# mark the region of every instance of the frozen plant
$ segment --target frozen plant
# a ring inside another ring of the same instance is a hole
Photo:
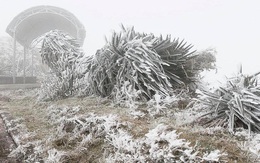
[[[36,162],[41,160],[40,153],[43,152],[43,149],[38,148],[37,152],[36,150],[35,152],[35,147],[39,147],[39,141],[33,141],[31,140],[35,137],[35,133],[29,132],[24,124],[22,119],[18,119],[10,120],[11,119],[7,117],[7,114],[2,114],[3,120],[4,120],[8,131],[12,137],[14,141],[17,146],[18,147],[13,150],[12,150],[8,157],[16,158],[17,160],[21,161],[32,162]]]
[[[140,100],[140,96],[141,92],[140,90],[135,90],[137,89],[133,88],[133,84],[132,86],[129,81],[124,81],[124,82],[121,87],[119,91],[116,85],[113,92],[115,97],[114,102],[116,104],[120,104],[118,105],[124,106],[133,110],[136,110],[134,109],[138,108],[138,104],[139,104],[138,100]]]
[[[72,118],[76,116],[76,114],[82,109],[78,106],[74,107],[60,106],[54,105],[52,105],[47,108],[48,112],[48,119],[51,121],[48,121],[52,124],[60,124],[62,120]]]
[[[127,163],[139,161],[140,162],[145,162],[145,157],[141,155],[141,142],[139,141],[134,140],[133,137],[126,132],[121,129],[118,130],[113,132],[111,132],[107,133],[106,137],[105,142],[108,143],[109,147],[106,151],[105,155],[106,159],[106,162],[110,163],[115,162],[127,162]],[[111,154],[111,152],[113,153],[115,154]]]
[[[201,92],[202,96],[199,99],[202,103],[206,105],[209,112],[207,115],[212,114],[212,116],[209,121],[206,122],[206,124],[210,124],[212,126],[217,125],[221,125],[227,127],[232,134],[237,126],[246,126],[249,130],[249,135],[253,131],[260,132],[260,87],[258,83],[258,79],[257,77],[260,73],[258,73],[251,75],[244,75],[242,72],[242,66],[241,69],[237,76],[227,79],[227,83],[223,86],[219,87],[215,92],[205,91]]]
[[[63,86],[62,82],[61,82],[57,76],[52,73],[48,74],[47,74],[41,83],[41,90],[40,88],[39,93],[38,100],[43,100],[47,101],[52,100],[63,97],[63,92],[61,91]]]
[[[143,163],[150,162],[178,162],[182,163],[187,162],[198,162],[209,161],[222,160],[224,159],[219,159],[226,155],[218,151],[213,151],[204,155],[203,158],[199,156],[200,151],[196,150],[196,147],[191,147],[189,142],[184,139],[180,139],[176,131],[165,125],[159,124],[158,126],[148,132],[144,137],[135,139],[130,135],[126,132],[121,129],[113,132],[108,133],[106,137],[106,141],[109,145],[109,148],[106,148],[105,158],[106,162],[112,163],[117,162],[124,162],[128,163],[135,162],[139,162]]]
[[[52,149],[48,150],[48,156],[46,160],[46,163],[58,163],[62,160],[60,159],[64,156],[63,155],[67,154],[65,152],[59,151],[55,149]]]
[[[260,134],[256,133],[252,133],[251,135],[248,135],[248,131],[242,128],[240,128],[235,134],[236,137],[243,137],[244,141],[240,143],[239,144],[239,145],[241,148],[243,150],[247,152],[248,152],[248,156],[256,160],[254,161],[259,162],[260,160]]]
[[[195,56],[193,51],[191,51],[193,45],[188,45],[184,40],[172,39],[170,35],[167,35],[165,39],[161,36],[157,37],[153,34],[140,33],[135,31],[134,28],[126,28],[122,25],[122,31],[113,33],[111,39],[107,41],[106,45],[97,51],[95,55],[87,62],[86,67],[88,83],[86,91],[98,96],[107,97],[111,97],[114,101],[118,100],[118,93],[122,97],[127,97],[123,100],[128,100],[128,91],[120,91],[127,81],[127,85],[131,85],[131,90],[135,90],[138,91],[138,98],[134,99],[137,101],[141,100],[146,101],[150,100],[156,92],[163,96],[169,96],[176,88],[187,87],[190,85],[196,85],[197,81],[199,80],[198,75],[206,66],[199,66],[203,63],[195,60],[201,54],[197,53]],[[193,67],[196,62],[197,68]],[[215,61],[213,60],[209,60],[210,63]]]
[[[149,147],[150,158],[158,162],[170,162],[176,160],[181,160],[185,162],[186,161],[196,160],[197,158],[196,156],[198,152],[194,151],[193,151],[191,147],[189,147],[189,143],[187,142],[183,139],[179,139],[179,135],[177,134],[175,130],[166,131],[170,129],[166,126],[161,124],[155,128],[149,131],[146,135],[145,144],[147,144]]]
[[[203,160],[208,161],[212,161],[219,162],[219,158],[224,155],[227,155],[223,153],[222,154],[219,150],[215,150],[208,153],[205,153],[203,156]]]
[[[67,97],[74,94],[75,89],[74,84],[76,79],[84,77],[84,74],[78,74],[83,72],[80,72],[79,68],[80,62],[84,55],[80,45],[76,39],[72,37],[67,33],[58,30],[54,30],[49,32],[38,38],[42,40],[42,46],[40,51],[43,62],[48,65],[51,70],[55,75],[56,79],[55,82],[51,82],[51,85],[45,84],[45,95],[52,100],[56,98],[62,98]],[[50,88],[47,87],[50,86]],[[49,96],[50,93],[50,98]]]
[[[147,106],[149,114],[153,116],[158,115],[162,115],[166,114],[166,109],[172,106],[177,106],[178,99],[175,95],[171,96],[170,95],[166,96],[161,94],[158,92],[156,92],[152,99],[151,99],[147,102]]]
[[[49,146],[48,150],[51,152],[48,154],[49,160],[64,161],[69,161],[73,158],[78,159],[81,157],[90,157],[91,153],[91,148],[95,146],[103,146],[103,142],[107,134],[111,132],[117,132],[121,128],[125,127],[128,125],[118,121],[116,116],[112,115],[101,116],[91,113],[83,115],[78,115],[79,109],[78,107],[54,106],[52,106],[48,108],[49,110],[49,115],[48,115],[50,122],[56,130],[47,140],[45,146]],[[63,152],[63,149],[66,149],[66,153]],[[54,148],[56,150],[50,150]]]

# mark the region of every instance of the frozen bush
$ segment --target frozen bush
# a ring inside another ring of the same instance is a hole
[[[45,35],[39,38],[42,39],[42,46],[40,51],[43,63],[47,64],[51,70],[53,74],[52,74],[45,80],[43,84],[43,94],[42,98],[53,99],[58,98],[62,98],[67,97],[74,94],[75,88],[75,80],[84,77],[84,75],[80,68],[80,62],[82,62],[84,54],[79,44],[76,39],[72,37],[68,34],[62,31],[57,30],[53,30],[45,34]],[[50,76],[55,81],[48,79]]]
[[[258,84],[258,79],[257,77],[258,73],[251,75],[244,75],[242,72],[242,66],[240,71],[237,76],[227,79],[227,84],[220,87],[214,92],[206,91],[202,90],[201,95],[199,100],[206,105],[210,112],[206,115],[212,114],[212,117],[205,124],[216,125],[220,125],[225,126],[233,133],[236,126],[242,126],[249,129],[249,135],[251,132],[251,130],[258,132],[260,131],[260,88]]]

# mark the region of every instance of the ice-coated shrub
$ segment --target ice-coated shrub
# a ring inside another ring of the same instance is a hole
[[[41,100],[46,100],[44,101],[53,100],[55,99],[67,97],[69,94],[64,93],[63,88],[64,87],[68,87],[68,82],[62,81],[64,79],[59,79],[57,76],[52,73],[49,73],[51,74],[47,74],[44,78],[42,82],[41,80],[41,89],[39,90],[39,94],[38,99]]]
[[[157,37],[152,34],[142,34],[137,32],[132,28],[125,29],[123,26],[122,31],[118,33],[114,32],[111,38],[103,48],[97,51],[97,52],[87,66],[88,72],[89,92],[104,97],[111,96],[116,99],[119,94],[127,100],[132,98],[131,92],[139,91],[137,100],[144,100],[151,99],[153,95],[157,92],[162,95],[170,95],[174,87],[178,87],[195,82],[197,76],[196,76],[199,70],[192,68],[192,60],[196,57],[190,50],[193,46],[187,45],[184,41],[180,41],[177,39],[171,40],[170,35],[165,38],[161,37]],[[126,84],[130,86],[122,91]]]
[[[257,73],[253,75],[244,75],[241,69],[237,76],[227,79],[227,83],[225,85],[221,86],[214,91],[216,92],[204,91],[202,90],[200,99],[199,100],[203,103],[208,106],[209,112],[207,115],[212,114],[211,118],[205,124],[216,125],[220,125],[228,127],[231,132],[233,132],[235,128],[241,126],[249,129],[249,133],[253,130],[254,131],[260,131],[260,87],[258,83]]]
[[[43,83],[43,89],[44,97],[51,99],[68,97],[68,96],[72,95],[75,89],[75,80],[82,78],[84,75],[79,66],[84,54],[77,40],[66,33],[58,30],[54,30],[47,33],[40,37],[42,40],[42,46],[40,51],[43,63],[47,64],[51,70],[52,74],[47,76],[47,77]],[[48,78],[55,79],[52,81]],[[55,77],[52,75],[55,74]]]
[[[164,39],[162,36],[158,37],[152,34],[139,33],[135,31],[133,27],[125,29],[122,25],[122,31],[118,33],[114,32],[111,38],[102,49],[97,50],[96,54],[88,57],[84,56],[82,51],[76,40],[64,32],[56,30],[46,33],[43,37],[41,52],[43,62],[47,64],[56,76],[52,82],[48,78],[44,81],[42,95],[48,99],[63,98],[72,95],[77,95],[81,96],[94,95],[112,98],[114,102],[132,108],[136,108],[140,101],[148,101],[157,94],[163,97],[173,96],[173,93],[176,89],[183,88],[192,92],[196,89],[196,85],[200,78],[199,73],[205,69],[211,69],[215,67],[211,65],[216,61],[214,55],[212,55],[210,50],[195,53],[191,51],[192,47],[182,40],[176,39],[172,39],[168,34]],[[207,58],[207,65],[202,61]]]

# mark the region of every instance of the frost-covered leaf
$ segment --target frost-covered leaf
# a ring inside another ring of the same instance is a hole
[[[208,161],[212,161],[219,162],[220,157],[226,154],[221,153],[219,150],[215,150],[208,153],[205,153],[203,156],[203,160]]]
[[[228,79],[227,84],[223,86],[218,88],[215,92],[203,91],[201,92],[203,95],[200,101],[206,105],[211,109],[215,108],[215,115],[213,115],[212,120],[208,121],[208,123],[212,123],[214,125],[215,120],[220,122],[216,123],[219,125],[225,125],[228,121],[229,125],[228,126],[230,131],[233,132],[236,123],[242,123],[248,127],[250,134],[251,130],[260,132],[260,119],[259,108],[260,98],[259,87],[257,80],[258,80],[257,76],[251,75],[251,76],[240,73],[236,76]],[[223,118],[222,122],[218,120]]]

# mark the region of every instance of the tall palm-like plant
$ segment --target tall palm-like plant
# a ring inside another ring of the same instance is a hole
[[[144,34],[135,32],[134,28],[125,29],[122,25],[122,31],[119,33],[113,32],[111,39],[103,48],[97,51],[92,60],[87,67],[89,71],[89,87],[88,91],[94,94],[105,96],[116,96],[120,94],[122,95],[122,91],[123,87],[128,87],[124,89],[123,98],[127,99],[131,96],[131,92],[136,92],[133,90],[138,90],[139,98],[145,99],[149,99],[157,92],[162,95],[168,95],[172,93],[173,87],[183,85],[187,85],[194,82],[199,71],[193,68],[192,64],[192,60],[196,57],[191,50],[192,46],[187,44],[183,41],[179,41],[178,39],[171,40],[170,35],[165,38],[161,37],[157,37],[152,34]]]
[[[47,64],[50,68],[56,75],[59,79],[59,81],[63,85],[61,89],[61,95],[66,96],[72,93],[74,80],[79,76],[77,75],[75,69],[76,71],[77,64],[79,61],[79,59],[83,57],[83,53],[81,49],[81,47],[77,40],[69,35],[69,34],[62,31],[57,30],[53,30],[40,37],[42,40],[41,55],[43,63]]]
[[[82,52],[81,47],[77,40],[69,35],[69,34],[62,31],[56,30],[54,30],[49,32],[42,36],[42,40],[41,55],[43,63],[47,64],[52,70],[59,78],[61,76],[61,72],[69,68],[70,69],[75,69],[75,63],[79,57],[82,57]]]

